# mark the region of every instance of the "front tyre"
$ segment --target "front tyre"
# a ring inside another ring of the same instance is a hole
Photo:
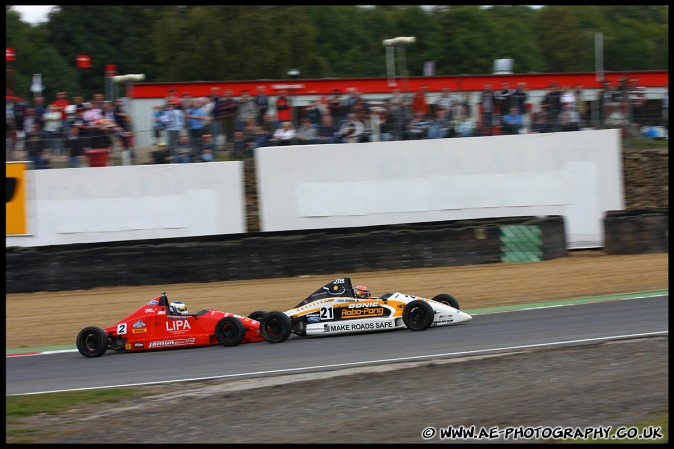
[[[241,343],[245,335],[246,329],[240,319],[233,317],[224,317],[217,322],[215,329],[215,336],[219,343],[226,347],[231,347],[236,346]]]
[[[432,298],[435,301],[443,303],[452,307],[458,310],[460,310],[459,303],[457,299],[451,295],[447,294],[439,294]]]
[[[267,312],[263,311],[254,311],[248,315],[248,318],[256,321],[260,321],[263,316],[266,315]]]
[[[431,305],[424,301],[418,300],[414,300],[406,305],[403,311],[403,320],[405,325],[410,329],[416,331],[427,329],[433,322],[434,316],[434,311]]]
[[[292,324],[290,319],[284,312],[270,312],[260,319],[260,328],[259,326],[260,333],[265,340],[271,343],[279,343],[285,341],[290,336],[292,329]]]
[[[78,334],[76,341],[76,345],[79,352],[84,356],[88,358],[99,357],[105,353],[108,347],[109,337],[103,329],[96,327],[87,327]]]

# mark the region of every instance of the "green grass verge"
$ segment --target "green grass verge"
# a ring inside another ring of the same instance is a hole
[[[6,396],[6,421],[9,422],[17,418],[34,415],[41,413],[52,414],[56,414],[68,411],[78,405],[117,402],[123,399],[144,396],[155,393],[148,393],[133,389],[98,389],[83,391],[49,393],[32,395]]]
[[[6,396],[6,443],[34,443],[50,436],[61,433],[58,427],[51,427],[47,425],[26,423],[25,419],[41,415],[62,415],[85,406],[116,403],[126,399],[141,397],[158,394],[154,392],[135,389],[101,389],[97,390],[50,393],[32,395]]]
[[[125,399],[154,395],[159,393],[132,389],[107,389],[103,390],[51,393],[6,397],[6,443],[36,443],[43,439],[64,432],[57,427],[52,427],[41,424],[24,424],[22,420],[42,414],[53,415],[62,415],[86,405],[107,404],[119,402]],[[561,444],[586,444],[590,443],[601,444],[627,444],[644,443],[661,444],[668,441],[668,409],[651,412],[651,417],[643,421],[622,426],[613,426],[611,436],[620,428],[635,428],[638,435],[651,434],[656,428],[663,437],[656,439],[595,439],[591,438],[587,440],[547,440],[546,443]]]
[[[622,143],[625,147],[629,148],[640,149],[663,149],[669,147],[669,140],[661,140],[648,138],[641,136],[636,136],[630,139],[623,139]]]

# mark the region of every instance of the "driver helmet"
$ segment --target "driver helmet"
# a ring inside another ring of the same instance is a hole
[[[188,314],[188,310],[186,305],[181,301],[174,301],[170,303],[169,310],[170,313],[176,315],[186,315]]]
[[[356,286],[354,289],[354,296],[355,298],[364,299],[368,299],[372,297],[370,292],[368,288],[364,286]]]

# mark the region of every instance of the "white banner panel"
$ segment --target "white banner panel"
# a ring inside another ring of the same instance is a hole
[[[370,181],[350,183],[299,183],[296,187],[296,200],[297,214],[304,217],[312,217],[338,215],[362,215],[401,212],[419,212],[440,210],[513,206],[560,205],[571,204],[571,196],[568,187],[570,183],[557,173],[533,174],[526,178],[516,175],[486,175],[443,177],[424,179]],[[452,195],[447,192],[457,192],[462,190],[466,192],[465,196]]]
[[[243,162],[213,162],[205,163],[100,167],[70,169],[31,170],[34,192],[30,199],[30,217],[35,229],[29,237],[7,237],[6,246],[36,246],[166,238],[242,233],[246,232],[245,198],[243,176]]]
[[[351,227],[433,221],[518,216],[561,215],[566,219],[569,248],[603,247],[603,213],[607,210],[620,210],[624,208],[620,138],[618,130],[590,130],[576,132],[390,142],[258,148],[256,156],[261,223],[262,231]]]

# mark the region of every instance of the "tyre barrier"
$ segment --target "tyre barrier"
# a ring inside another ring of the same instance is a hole
[[[603,220],[604,236],[605,236],[604,251],[608,254],[639,254],[668,252],[668,208],[645,208],[628,210],[607,211]]]
[[[505,226],[528,226],[540,229],[539,247],[541,260],[567,256],[563,216],[545,217],[515,217],[418,223],[380,226],[207,236],[189,238],[46,246],[25,248],[13,247],[6,248],[6,287],[9,294],[39,291],[62,291],[112,286],[161,285],[168,283],[208,282],[342,273],[346,275],[357,272],[492,263],[502,262],[502,246],[501,229]]]

